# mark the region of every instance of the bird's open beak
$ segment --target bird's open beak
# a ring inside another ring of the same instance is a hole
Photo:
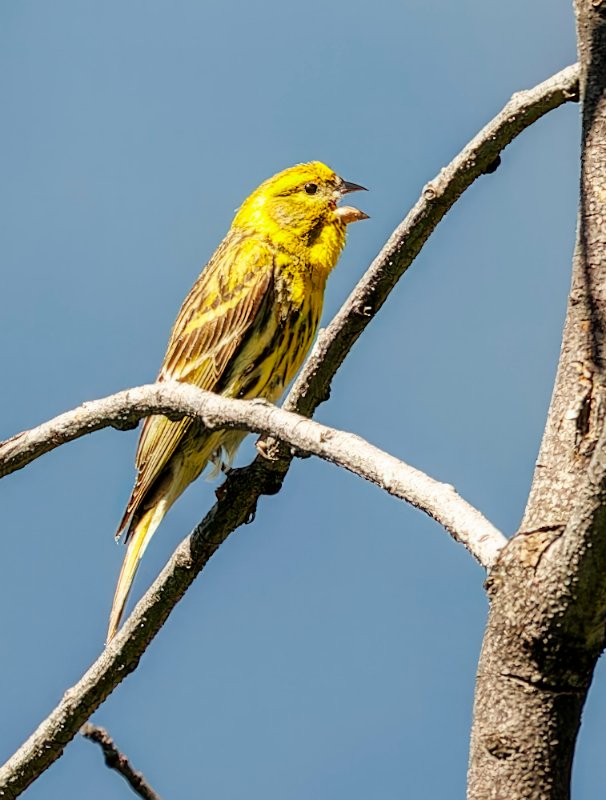
[[[346,224],[370,218],[366,213],[351,206],[341,206],[336,208],[334,213],[340,221]],[[360,191],[367,191],[365,187],[355,183],[343,180],[337,194],[341,196],[351,192]]]

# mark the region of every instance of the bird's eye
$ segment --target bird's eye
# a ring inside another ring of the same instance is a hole
[[[317,184],[313,183],[307,183],[304,188],[307,194],[312,195],[316,193],[318,188]]]

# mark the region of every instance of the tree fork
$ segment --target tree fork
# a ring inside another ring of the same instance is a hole
[[[501,799],[566,800],[570,797],[570,775],[581,715],[597,659],[605,645],[606,597],[606,339],[606,3],[595,0],[576,0],[578,45],[581,68],[582,138],[580,205],[572,281],[557,376],[540,453],[521,529],[504,550],[487,580],[490,609],[478,670],[471,742],[468,793],[469,800]]]

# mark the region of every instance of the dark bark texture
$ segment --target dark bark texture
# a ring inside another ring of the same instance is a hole
[[[606,1],[575,0],[581,69],[582,130],[581,195],[572,281],[559,366],[546,427],[525,514],[519,532],[505,548],[487,580],[490,610],[478,671],[470,760],[468,797],[472,800],[504,799],[563,800],[569,797],[573,754],[582,711],[597,660],[605,645],[606,595],[606,404],[606,25]]]

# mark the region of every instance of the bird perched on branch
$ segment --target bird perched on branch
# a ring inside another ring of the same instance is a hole
[[[346,225],[368,217],[362,210],[337,204],[343,195],[365,188],[340,178],[322,162],[312,162],[291,167],[266,180],[241,205],[227,234],[200,275],[183,304],[174,325],[158,380],[179,380],[230,398],[277,400],[300,367],[311,346],[321,315],[326,281],[345,244]],[[115,538],[126,532],[124,539],[128,547],[118,581],[110,617],[107,641],[111,641],[118,629],[138,564],[151,538],[172,504],[210,462],[218,469],[230,463],[246,432],[229,430],[208,432],[190,417],[174,422],[162,416],[151,416],[143,424],[136,457],[137,478]]]

